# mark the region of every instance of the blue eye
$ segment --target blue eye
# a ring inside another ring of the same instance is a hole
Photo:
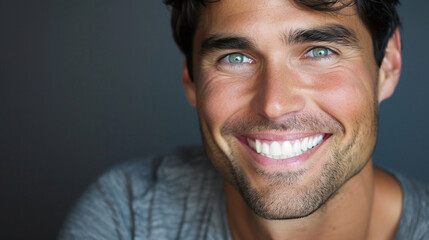
[[[316,47],[312,49],[305,55],[308,55],[309,57],[320,58],[326,57],[333,53],[332,52],[329,48],[323,47]]]
[[[227,62],[233,64],[250,63],[252,62],[252,60],[244,55],[240,53],[234,53],[226,56],[226,58],[225,58]]]

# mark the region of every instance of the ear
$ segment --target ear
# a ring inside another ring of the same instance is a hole
[[[399,29],[396,29],[393,35],[390,39],[388,43],[383,61],[379,70],[378,89],[378,102],[380,103],[384,100],[390,97],[393,93],[398,83],[400,75],[402,63],[401,46],[401,41],[400,36]]]
[[[187,65],[187,61],[185,60],[183,65],[182,78],[182,83],[184,87],[186,96],[190,104],[195,107],[196,105],[196,91],[195,84],[191,78],[189,72],[188,66]]]

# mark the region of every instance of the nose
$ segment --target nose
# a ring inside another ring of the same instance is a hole
[[[303,110],[305,106],[305,98],[299,85],[299,74],[287,66],[278,64],[276,65],[267,66],[258,77],[257,83],[255,87],[255,94],[252,100],[252,107],[254,112],[272,121],[281,121],[286,118],[295,113],[297,113]]]

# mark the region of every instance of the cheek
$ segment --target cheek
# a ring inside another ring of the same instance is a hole
[[[212,77],[208,75],[203,75],[201,83],[197,87],[197,100],[198,98],[197,106],[201,120],[205,122],[211,132],[215,133],[219,131],[222,126],[226,121],[245,108],[248,94],[248,88],[243,79],[231,79],[220,76],[216,76]]]
[[[374,93],[375,87],[374,76],[372,76],[367,72],[354,71],[349,69],[345,70],[344,70],[324,74],[316,77],[317,86],[315,87],[316,91],[313,93],[316,95],[317,103],[322,110],[328,113],[339,121],[345,127],[347,132],[348,125],[360,123],[363,121],[371,120],[374,116],[374,104],[375,98]]]

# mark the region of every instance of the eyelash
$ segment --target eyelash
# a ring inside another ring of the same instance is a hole
[[[247,69],[251,67],[250,65],[254,63],[254,59],[246,54],[239,52],[234,52],[226,54],[225,54],[218,58],[217,62],[216,60],[216,66],[217,64],[218,68],[224,68],[232,70],[242,70]],[[233,55],[235,54],[239,54],[246,58],[247,58],[251,61],[249,62],[245,62],[240,64],[238,63],[232,63],[227,60],[228,57]]]
[[[309,59],[313,61],[322,61],[329,60],[334,57],[339,55],[340,54],[336,51],[328,47],[322,46],[315,46],[317,47],[313,47],[307,51],[303,57],[305,59]],[[328,51],[328,55],[326,56],[316,57],[318,56],[309,56],[311,52],[319,48],[325,49]]]
[[[229,63],[226,59],[226,58],[235,54],[239,54],[251,60],[250,64],[251,63],[254,61],[251,57],[250,57],[247,55],[240,52],[233,52],[231,53],[225,54],[220,57],[219,58],[217,61],[219,63],[223,61],[225,61],[229,64],[233,64],[234,63]],[[235,63],[234,65],[236,65]]]

